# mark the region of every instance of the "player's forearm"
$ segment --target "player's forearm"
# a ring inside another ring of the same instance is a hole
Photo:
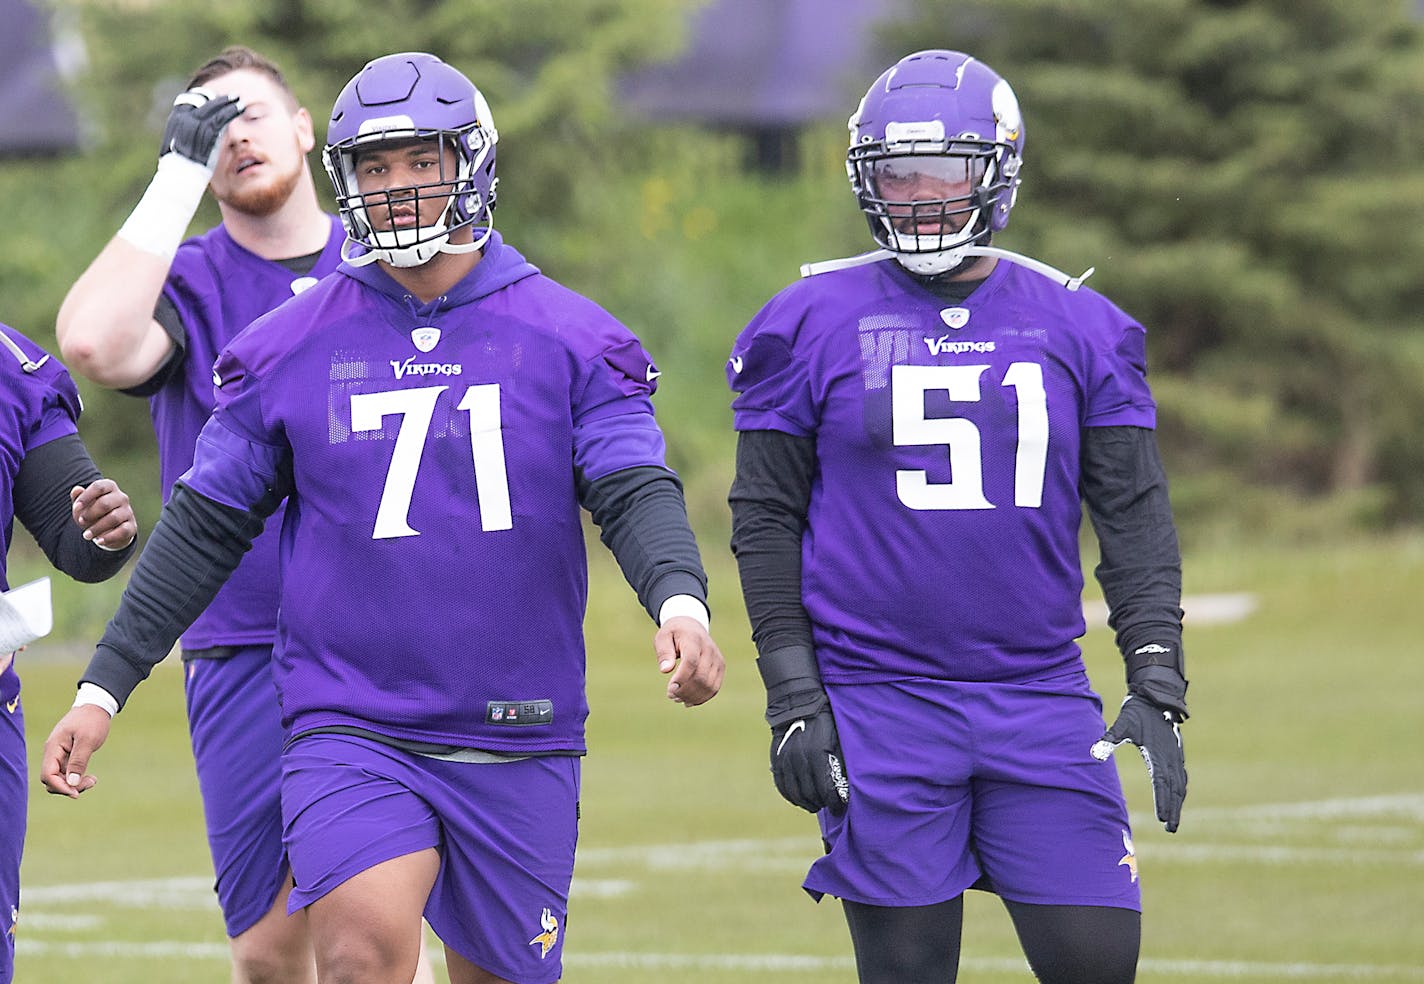
[[[1101,561],[1095,572],[1101,585],[1119,647],[1131,665],[1136,651],[1156,643],[1173,648],[1176,667],[1181,673],[1181,558],[1165,477],[1153,432],[1142,427],[1087,428],[1084,436],[1083,465],[1083,494],[1101,548]],[[1137,662],[1152,663],[1150,652]]]
[[[580,497],[600,531],[601,539],[614,555],[624,576],[654,620],[659,622],[663,603],[675,595],[688,595],[707,605],[707,579],[687,516],[681,484],[672,472],[651,466],[626,469],[581,485]]]
[[[180,636],[213,599],[262,529],[265,516],[227,506],[192,491],[179,481],[132,573],[117,611],[107,627],[80,682],[96,684],[115,698],[121,707],[131,692],[171,650]]]
[[[812,632],[801,598],[801,548],[815,465],[815,441],[774,431],[748,431],[739,435],[735,478],[728,499],[733,518],[731,546],[737,562],[742,591],[755,646],[762,656],[786,649],[812,650]]]
[[[172,341],[154,318],[155,307],[169,270],[171,260],[143,250],[115,236],[69,290],[56,321],[56,335],[65,364],[97,384],[112,388],[126,388],[140,384],[153,375],[171,351]]]
[[[801,598],[801,532],[788,526],[786,518],[766,503],[742,500],[733,504],[733,550],[736,558],[743,597],[757,651],[762,655],[788,648],[812,648],[811,626]]]
[[[78,435],[68,435],[39,446],[28,453],[22,462],[14,484],[15,514],[56,568],[78,581],[91,583],[105,580],[117,573],[135,549],[136,539],[120,550],[105,550],[84,537],[84,529],[74,521],[69,491],[76,486],[87,486],[102,476]]]

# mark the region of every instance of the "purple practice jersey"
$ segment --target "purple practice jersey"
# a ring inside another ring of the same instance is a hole
[[[76,386],[65,368],[27,338],[8,326],[0,325],[0,330],[11,345],[0,346],[0,521],[0,534],[3,538],[3,548],[0,552],[0,590],[7,590],[6,557],[12,540],[14,513],[14,484],[24,457],[36,447],[77,432],[77,423],[82,407]]]
[[[1087,288],[1073,292],[1045,277],[1003,260],[964,303],[947,305],[890,259],[803,279],[775,296],[737,338],[728,367],[737,430],[774,430],[815,439],[817,464],[802,551],[802,591],[824,680],[834,683],[922,677],[961,681],[1027,682],[1081,666],[1076,638],[1086,630],[1081,610],[1079,458],[1084,426],[1155,426],[1155,408],[1145,380],[1144,329],[1101,296]]]
[[[24,458],[35,448],[75,433],[82,407],[78,392],[66,369],[22,334],[0,324],[0,538],[0,590],[8,590],[7,557],[13,534],[15,482]],[[21,855],[26,832],[26,798],[28,783],[25,743],[25,724],[20,684],[10,653],[0,653],[0,766],[0,934],[0,981],[10,982],[13,972],[16,924],[19,916]]]
[[[174,305],[186,332],[185,355],[181,368],[149,399],[160,460],[160,481],[165,502],[175,481],[192,465],[194,444],[215,403],[213,367],[218,354],[243,328],[336,268],[344,235],[340,221],[333,216],[330,237],[314,268],[306,275],[296,276],[280,262],[263,259],[235,242],[222,224],[180,245],[164,288],[164,297]],[[274,640],[277,603],[277,534],[281,515],[274,518],[214,601],[181,638],[184,648],[192,650],[221,645],[271,644]]]
[[[378,266],[347,266],[252,326],[219,359],[218,409],[199,439],[195,464],[184,480],[194,491],[232,507],[252,507],[272,488],[289,492],[281,537],[282,592],[274,670],[289,734],[326,726],[357,726],[396,738],[516,752],[582,751],[585,716],[583,621],[587,573],[575,471],[592,480],[639,465],[664,467],[664,444],[649,401],[657,372],[638,340],[605,311],[547,278],[493,234],[477,267],[448,293],[423,306]]]

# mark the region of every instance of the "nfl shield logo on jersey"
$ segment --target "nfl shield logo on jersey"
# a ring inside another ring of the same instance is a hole
[[[970,311],[962,307],[951,307],[942,310],[940,314],[942,321],[951,329],[961,329],[966,325],[970,317]]]
[[[411,333],[412,341],[420,352],[430,352],[437,344],[441,336],[440,329],[429,326],[414,328]]]

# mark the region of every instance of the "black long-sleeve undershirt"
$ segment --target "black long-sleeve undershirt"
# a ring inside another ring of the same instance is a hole
[[[731,548],[737,562],[743,595],[757,652],[765,654],[789,647],[812,648],[811,624],[801,601],[801,546],[816,467],[815,440],[772,430],[740,431],[736,451],[735,476],[729,495],[732,518]]]
[[[1109,625],[1115,630],[1117,646],[1126,659],[1129,676],[1146,661],[1135,652],[1148,642],[1170,646],[1177,674],[1186,677],[1182,660],[1181,559],[1166,478],[1154,432],[1145,428],[1121,426],[1085,429],[1081,459],[1080,490],[1099,543],[1101,559],[1094,572],[1109,610]]]
[[[656,621],[662,604],[673,595],[688,594],[707,604],[707,578],[687,515],[682,484],[673,472],[650,465],[621,470],[590,482],[578,475],[577,486],[580,503],[589,511],[604,544],[611,550],[625,577],[648,612]]]
[[[132,691],[171,650],[182,633],[206,609],[246,553],[279,499],[263,503],[259,509],[250,511],[230,507],[196,493],[180,481],[175,484],[124,591],[118,609],[106,628],[80,681],[94,683],[113,696],[121,708]]]
[[[83,530],[73,520],[70,490],[76,486],[87,486],[102,476],[78,435],[66,435],[30,450],[21,462],[14,484],[13,497],[15,517],[31,534],[54,567],[78,581],[89,583],[103,581],[117,573],[134,552],[137,539],[121,550],[105,550],[83,537]]]
[[[1101,561],[1095,572],[1102,587],[1119,648],[1126,656],[1149,640],[1169,644],[1181,654],[1180,557],[1164,473],[1153,432],[1146,428],[1122,427],[1084,428],[1080,489],[1101,545]],[[801,545],[816,467],[815,440],[766,429],[739,433],[735,477],[729,496],[733,519],[732,542],[756,649],[763,654],[790,646],[812,646],[811,628],[801,600]]]

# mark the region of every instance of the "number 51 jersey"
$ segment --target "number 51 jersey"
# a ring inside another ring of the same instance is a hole
[[[1079,457],[1084,426],[1155,426],[1155,408],[1145,380],[1144,330],[1099,294],[1087,289],[1072,291],[1041,275],[1005,261],[961,304],[947,304],[896,264],[887,260],[809,277],[784,289],[761,310],[736,340],[727,369],[737,430],[775,430],[815,439],[817,466],[802,547],[802,594],[824,679],[843,683],[918,677],[964,681],[1024,682],[1082,669],[1076,638],[1085,631],[1081,605]]]
[[[216,501],[248,509],[276,491],[289,493],[279,548],[283,580],[274,669],[289,734],[335,725],[361,727],[395,738],[514,752],[582,751],[586,712],[582,626],[588,580],[575,470],[591,481],[631,466],[664,466],[664,445],[649,399],[657,372],[637,338],[601,308],[548,279],[494,234],[480,263],[451,292],[423,306],[377,266],[343,267],[247,328],[218,359],[218,407],[203,432],[186,485]]]

